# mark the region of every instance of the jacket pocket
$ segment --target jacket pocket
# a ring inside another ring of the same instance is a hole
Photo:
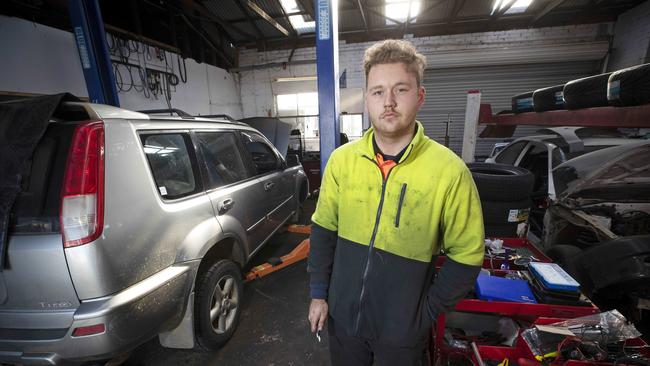
[[[400,194],[395,221],[395,227],[398,228],[400,220],[401,212],[402,207],[406,191],[407,185],[406,183],[403,183]]]

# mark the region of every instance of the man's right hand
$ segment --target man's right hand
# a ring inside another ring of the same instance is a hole
[[[327,319],[328,313],[328,305],[326,300],[320,299],[312,299],[310,305],[308,318],[311,325],[311,331],[314,332],[322,330],[323,326],[324,326]]]

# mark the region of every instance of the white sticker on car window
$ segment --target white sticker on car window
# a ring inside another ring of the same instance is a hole
[[[167,194],[167,192],[166,187],[162,186],[164,187],[159,187],[160,194],[163,196],[166,196]]]

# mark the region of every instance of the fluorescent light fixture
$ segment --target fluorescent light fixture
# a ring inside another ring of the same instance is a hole
[[[399,21],[406,21],[409,16],[409,5],[410,7],[410,19],[412,23],[420,12],[421,1],[415,0],[386,0],[385,9],[385,14],[389,17]],[[392,25],[396,24],[396,23],[386,18],[386,25]]]
[[[307,22],[303,15],[291,15],[294,13],[300,12],[300,9],[297,4],[296,0],[280,0],[281,4],[291,23],[296,32],[300,34],[307,33],[315,32],[315,21],[311,21]]]
[[[307,81],[312,81],[317,80],[317,76],[298,76],[294,77],[284,77],[276,78],[275,81],[278,82],[288,82]]]
[[[504,14],[512,14],[521,13],[525,12],[532,2],[534,0],[516,0],[512,6]],[[496,0],[493,5],[492,14],[499,10],[503,9],[511,0]]]

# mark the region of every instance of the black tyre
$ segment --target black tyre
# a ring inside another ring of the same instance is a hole
[[[546,88],[538,89],[533,93],[533,107],[536,112],[540,112],[552,110],[559,110],[565,108],[563,95],[563,91],[564,85],[555,86]]]
[[[511,101],[512,103],[512,109],[514,113],[530,112],[534,110],[533,103],[533,91],[524,93],[513,96]]]
[[[486,224],[484,228],[485,232],[485,238],[498,238],[517,237],[517,223],[511,223],[509,224],[500,224],[502,225],[490,224],[491,225]]]
[[[477,187],[481,201],[504,201],[509,202],[529,199],[533,189],[534,177],[532,173],[526,169],[504,164],[498,164],[475,162],[477,163],[469,163],[468,167],[471,172]]]
[[[523,200],[510,202],[494,201],[481,201],[484,223],[487,225],[508,225],[512,224],[516,227],[519,222],[523,222],[527,220],[529,215],[532,202],[531,198]]]
[[[230,339],[234,332],[238,323],[241,311],[241,304],[243,297],[243,281],[239,267],[233,262],[229,260],[219,260],[210,267],[207,271],[203,272],[197,280],[196,295],[194,308],[195,334],[200,347],[207,350],[216,350]]]
[[[617,71],[612,73],[609,78],[607,90],[607,96],[610,103],[617,106],[632,106],[650,103],[650,63]]]
[[[607,92],[608,80],[611,73],[607,73],[570,81],[564,85],[563,96],[567,109],[576,109],[606,106],[608,105]]]
[[[581,249],[575,246],[569,245],[553,245],[547,252],[548,257],[552,259],[556,263],[562,267],[565,271],[577,280],[579,280],[578,275],[579,273],[577,265],[577,256],[582,253]]]

